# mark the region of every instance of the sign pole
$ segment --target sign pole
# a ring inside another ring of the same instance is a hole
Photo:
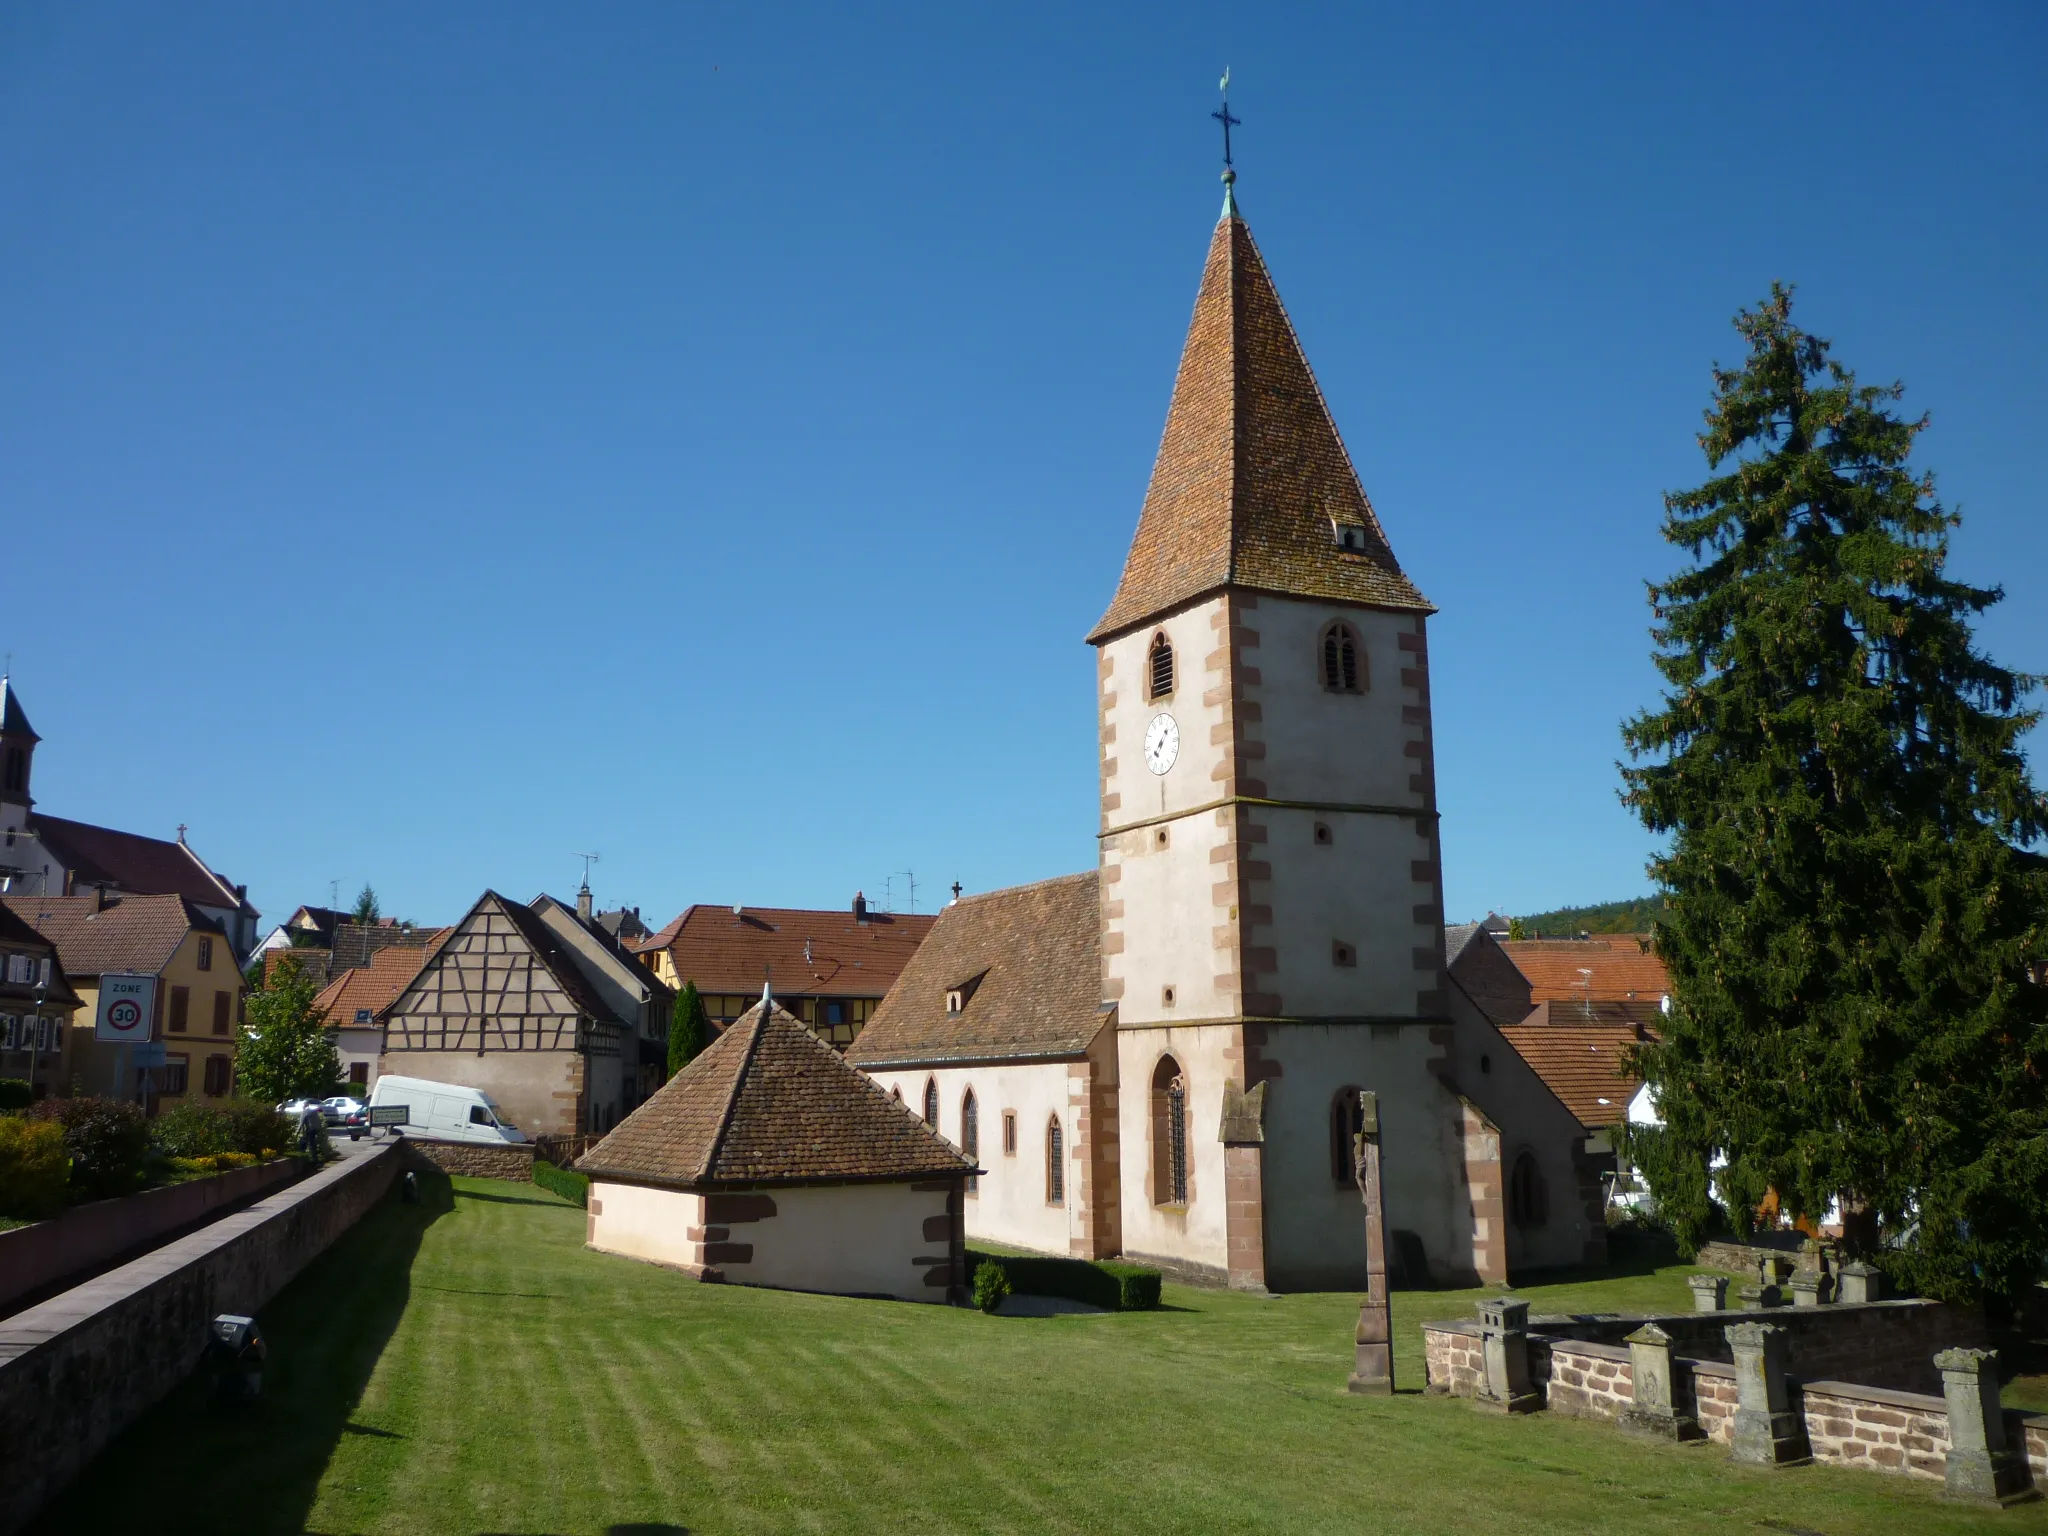
[[[1361,1129],[1354,1141],[1354,1174],[1363,1200],[1366,1234],[1367,1288],[1355,1334],[1355,1368],[1346,1386],[1352,1394],[1390,1395],[1394,1390],[1380,1132],[1375,1091],[1360,1092]]]

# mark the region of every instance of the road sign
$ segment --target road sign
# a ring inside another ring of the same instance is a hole
[[[394,1105],[389,1104],[372,1106],[369,1110],[369,1124],[374,1128],[381,1127],[402,1126],[409,1122],[410,1114],[409,1105]]]
[[[152,1032],[156,978],[150,975],[115,973],[100,977],[94,1040],[117,1044],[132,1044],[147,1041]]]

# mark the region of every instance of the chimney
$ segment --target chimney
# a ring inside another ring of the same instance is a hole
[[[576,905],[576,911],[579,919],[587,923],[593,918],[593,900],[591,891],[586,882],[579,890]]]
[[[857,892],[852,904],[852,915],[857,923],[865,923],[867,919],[867,906],[863,893]]]

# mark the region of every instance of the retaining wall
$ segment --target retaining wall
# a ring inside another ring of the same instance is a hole
[[[243,1210],[0,1322],[0,1445],[10,1447],[7,1476],[0,1478],[0,1536],[19,1529],[113,1439],[197,1366],[206,1348],[211,1318],[222,1313],[254,1314],[386,1192],[400,1164],[394,1148],[379,1148],[334,1164]]]
[[[98,1201],[66,1210],[54,1218],[0,1234],[0,1307],[161,1239],[166,1234],[209,1219],[229,1207],[289,1183],[305,1165],[285,1158],[124,1197]]]
[[[535,1151],[533,1145],[496,1145],[454,1142],[407,1136],[395,1143],[411,1150],[407,1156],[423,1159],[447,1174],[531,1182]]]

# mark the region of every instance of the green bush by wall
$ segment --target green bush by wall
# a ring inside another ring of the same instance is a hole
[[[71,1160],[62,1127],[48,1120],[32,1120],[17,1114],[0,1115],[0,1215],[21,1220],[38,1220],[55,1214],[64,1205],[70,1174]]]
[[[575,1171],[560,1168],[545,1160],[536,1159],[532,1166],[532,1182],[580,1206],[587,1206],[590,1180],[587,1176]]]
[[[968,1249],[966,1256],[968,1270],[978,1276],[980,1265],[993,1264],[1004,1272],[1014,1293],[1070,1299],[1109,1310],[1127,1311],[1156,1309],[1160,1303],[1161,1275],[1155,1270],[1115,1261],[1088,1261],[1069,1258],[999,1255]]]
[[[151,1124],[137,1105],[105,1098],[42,1099],[30,1111],[31,1118],[60,1126],[71,1160],[70,1181],[75,1193],[86,1198],[106,1198],[130,1193],[142,1185],[151,1150]]]
[[[33,1093],[30,1084],[24,1079],[0,1078],[0,1113],[25,1109],[33,1102]]]

